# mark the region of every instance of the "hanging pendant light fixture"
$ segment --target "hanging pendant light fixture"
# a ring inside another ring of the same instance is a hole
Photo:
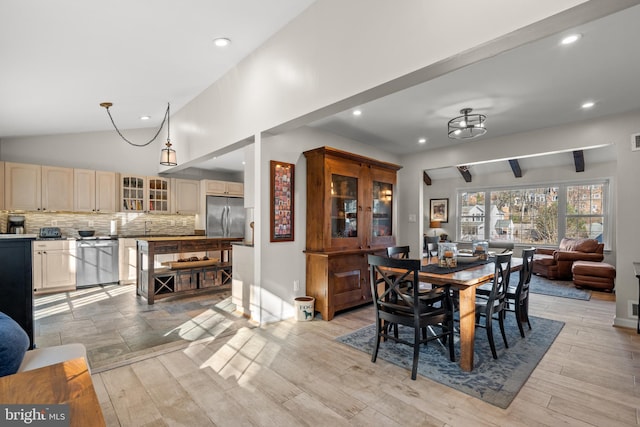
[[[169,102],[163,119],[158,130],[152,139],[144,143],[138,144],[127,139],[118,128],[115,123],[109,109],[113,104],[110,102],[104,102],[99,105],[106,109],[109,117],[114,128],[122,139],[129,144],[138,147],[143,147],[148,145],[157,139],[158,136],[164,125],[165,121],[167,122],[167,140],[165,146],[161,151],[160,165],[169,166],[177,166],[177,159],[175,150],[171,148],[172,146],[170,139],[170,106]]]
[[[455,139],[471,139],[485,134],[487,130],[485,126],[486,116],[481,114],[471,114],[472,110],[471,108],[465,108],[459,111],[462,115],[453,119],[448,122],[448,137]]]

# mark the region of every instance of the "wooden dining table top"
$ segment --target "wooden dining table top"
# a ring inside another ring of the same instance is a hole
[[[81,427],[100,427],[106,425],[87,365],[83,357],[59,363],[6,376],[0,378],[0,403],[4,405],[18,405],[28,411],[30,405],[69,404],[69,425]]]
[[[495,262],[490,262],[480,265],[476,265],[456,272],[440,274],[440,273],[421,271],[419,274],[420,279],[431,283],[440,285],[449,284],[455,287],[463,287],[479,285],[492,280],[495,272]],[[516,271],[521,269],[523,261],[522,258],[511,257],[511,271]],[[423,265],[436,264],[438,261],[437,257],[423,258]]]

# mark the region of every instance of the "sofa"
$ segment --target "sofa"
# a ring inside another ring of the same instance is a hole
[[[558,248],[537,248],[534,257],[532,273],[552,279],[572,280],[572,266],[575,261],[582,261],[601,262],[604,258],[604,244],[594,239],[579,239],[563,238]]]

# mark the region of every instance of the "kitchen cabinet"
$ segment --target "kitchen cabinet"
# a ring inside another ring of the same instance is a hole
[[[120,207],[123,212],[169,213],[170,213],[170,180],[167,178],[142,176],[126,174],[121,174],[120,179]]]
[[[137,252],[136,243],[136,239],[132,238],[119,238],[119,282],[121,285],[128,284],[135,284],[136,280]]]
[[[100,212],[105,213],[117,211],[117,174],[114,172],[89,170],[85,169],[74,169],[74,211],[79,212]]]
[[[10,210],[43,211],[73,211],[73,169],[61,167],[5,162],[5,209]]]
[[[316,308],[325,320],[331,320],[335,312],[371,301],[367,255],[373,253],[383,254],[388,246],[395,246],[393,210],[396,175],[399,166],[327,147],[321,147],[304,153],[307,161],[307,215],[305,256],[306,260],[306,284],[307,294],[316,298]]]
[[[34,294],[72,290],[76,289],[76,244],[75,240],[36,240],[33,243],[32,265]]]
[[[171,179],[171,213],[180,214],[197,214],[199,209],[200,189],[200,182],[196,180],[178,179]]]
[[[0,311],[12,318],[23,328],[30,338],[30,348],[33,348],[34,329],[33,314],[32,271],[32,246],[33,238],[8,236],[0,239],[0,278]]]
[[[244,189],[244,183],[233,182],[214,180],[203,180],[201,185],[204,185],[206,195],[217,195],[230,196],[243,197]]]
[[[5,162],[1,161],[0,162],[0,210],[4,210],[5,208],[5,197],[4,184]]]

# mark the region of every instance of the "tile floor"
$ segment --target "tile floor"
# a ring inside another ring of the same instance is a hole
[[[231,293],[228,285],[204,294],[176,296],[158,300],[152,305],[148,305],[145,299],[136,295],[134,285],[105,285],[68,292],[36,296],[34,300],[35,324],[35,343],[38,348],[74,342],[79,342],[87,346],[88,358],[92,371],[97,372],[127,363],[165,349],[171,349],[189,342],[210,339],[235,332],[242,327],[255,327],[252,323],[234,311],[235,307],[231,302]]]

